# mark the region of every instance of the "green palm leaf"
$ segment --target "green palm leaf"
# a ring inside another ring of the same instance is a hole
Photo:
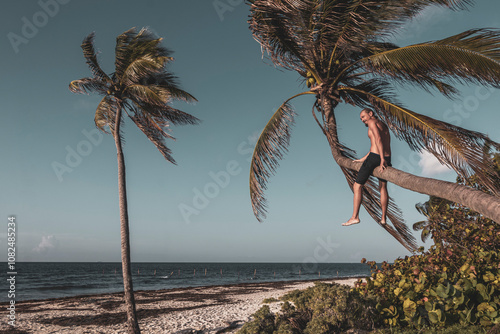
[[[325,0],[321,1],[301,0],[261,0],[251,2],[251,13],[249,24],[255,38],[269,54],[273,63],[288,69],[299,71],[317,69],[323,69],[327,73],[323,78],[315,77],[318,83],[323,82],[326,77],[330,77],[335,60],[363,58],[355,54],[369,56],[366,51],[370,49],[370,43],[384,36],[392,35],[395,29],[419,13],[424,8],[433,5],[444,6],[451,9],[464,9],[473,2],[468,0],[376,0]]]
[[[155,74],[162,71],[164,67],[167,62],[173,59],[172,57],[161,56],[161,57],[142,56],[142,57],[136,59],[131,62],[124,71],[121,77],[121,84],[128,85],[140,83],[145,77],[153,76]]]
[[[117,37],[117,41],[115,49],[115,76],[118,78],[122,78],[125,72],[134,61],[142,58],[153,59],[158,58],[168,62],[171,52],[160,45],[162,38],[157,38],[147,29],[143,28],[138,33],[134,28],[125,32]]]
[[[149,78],[148,76],[147,84],[154,85],[158,86],[169,91],[171,98],[175,100],[179,100],[187,102],[197,102],[197,99],[189,93],[179,88],[177,77],[167,71],[161,71],[163,72],[152,74]]]
[[[273,175],[289,145],[291,133],[291,127],[294,122],[294,118],[295,114],[288,102],[292,99],[299,96],[314,93],[309,92],[305,92],[296,95],[284,102],[273,115],[263,130],[257,142],[251,159],[250,176],[250,194],[252,206],[256,218],[260,221],[265,218],[267,204],[264,195],[264,191],[267,187],[268,178]]]
[[[439,41],[417,44],[383,52],[365,58],[360,61],[368,71],[372,71],[401,80],[420,82],[423,75],[438,80],[451,80],[461,83],[469,83],[493,86],[499,88],[500,84],[500,29],[474,29]]]
[[[296,1],[290,0],[283,0],[281,1],[255,1],[252,5],[252,16],[249,21],[250,27],[254,34],[254,38],[261,44],[262,48],[270,54],[271,59],[274,63],[289,69],[301,71],[310,70],[314,67],[314,63],[308,60],[314,58],[310,46],[310,32],[308,29],[308,22],[304,21],[304,17],[296,14],[301,10],[305,10],[316,5],[311,3],[313,2],[300,0]],[[298,28],[291,30],[290,25]]]
[[[179,125],[185,125],[187,124],[192,125],[199,124],[201,121],[197,118],[191,115],[180,110],[174,108],[166,104],[162,106],[147,104],[142,103],[136,99],[132,98],[131,100],[133,101],[134,107],[130,107],[129,109],[140,110],[140,112],[148,115],[155,119],[155,122],[159,124],[165,124],[166,127],[168,124]]]
[[[159,86],[149,85],[134,84],[126,87],[126,94],[129,96],[134,97],[135,100],[140,101],[140,105],[146,104],[151,105],[162,106],[169,102],[170,102],[170,94],[167,90],[160,87]]]
[[[96,127],[102,131],[106,133],[111,133],[107,130],[108,128],[112,131],[114,131],[115,126],[115,117],[119,107],[119,105],[116,99],[109,95],[106,95],[100,102],[96,110],[94,119]]]
[[[84,39],[81,45],[86,62],[94,76],[98,78],[103,81],[110,81],[110,79],[106,73],[102,70],[100,66],[97,58],[97,54],[94,47],[94,42],[95,34],[91,33]]]
[[[96,92],[102,95],[106,94],[108,90],[109,85],[98,78],[84,78],[77,80],[72,81],[69,86],[70,91],[74,93],[78,93],[87,94],[91,93]]]
[[[154,120],[146,114],[138,112],[131,116],[130,117],[132,120],[138,127],[142,131],[161,153],[167,161],[176,164],[174,159],[171,154],[172,152],[166,145],[164,141],[165,137],[166,138],[174,139],[164,131],[162,126],[158,125]]]

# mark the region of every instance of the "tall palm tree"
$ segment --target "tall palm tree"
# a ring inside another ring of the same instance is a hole
[[[396,85],[412,85],[430,92],[436,91],[451,99],[458,97],[458,91],[453,85],[459,83],[483,85],[500,88],[500,31],[496,29],[472,29],[444,39],[400,47],[386,40],[397,28],[429,6],[436,5],[456,10],[463,9],[472,4],[471,0],[250,0],[250,30],[275,65],[298,72],[310,89],[294,96],[284,102],[266,125],[256,145],[251,163],[250,188],[253,209],[258,220],[265,218],[267,204],[263,193],[269,176],[273,174],[288,145],[295,113],[289,103],[291,99],[304,95],[315,95],[312,113],[330,145],[332,155],[344,174],[351,189],[361,163],[352,161],[356,153],[338,140],[335,110],[340,103],[373,109],[378,117],[386,123],[397,138],[406,141],[413,150],[431,152],[438,160],[464,177],[477,173],[481,183],[491,191],[491,195],[453,183],[415,176],[393,168],[376,168],[373,174],[408,189],[460,203],[475,210],[496,221],[500,221],[500,190],[495,182],[492,160],[483,153],[485,147],[499,151],[500,145],[481,133],[468,130],[413,111],[405,107],[396,98]],[[396,229],[383,226],[408,249],[415,249],[415,240],[402,220],[401,213],[391,198],[387,215]],[[381,211],[377,187],[372,178],[364,188],[363,205],[374,219],[379,223]]]
[[[166,65],[173,59],[169,50],[161,46],[162,39],[156,37],[149,31],[143,28],[138,32],[134,29],[128,30],[117,37],[115,53],[115,72],[108,75],[101,69],[94,46],[94,33],[88,35],[81,45],[86,62],[92,72],[92,76],[70,82],[69,89],[75,93],[97,93],[104,96],[98,105],[95,114],[95,125],[102,131],[113,135],[117,151],[121,241],[121,252],[125,302],[127,309],[127,324],[129,333],[140,333],[134,300],[130,261],[129,227],[127,205],[124,155],[122,149],[122,133],[120,129],[123,121],[123,111],[135,123],[168,161],[175,164],[170,151],[164,143],[165,138],[173,139],[166,128],[171,124],[196,124],[200,121],[195,117],[172,107],[168,104],[173,100],[197,101],[192,95],[180,89],[175,76],[166,69]]]

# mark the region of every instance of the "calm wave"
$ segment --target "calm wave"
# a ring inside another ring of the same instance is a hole
[[[134,290],[153,290],[197,286],[205,286],[251,282],[285,281],[290,280],[307,280],[321,278],[326,278],[368,276],[370,272],[369,266],[359,263],[324,263],[320,264],[280,263],[132,263],[132,271]],[[91,294],[117,292],[123,291],[121,272],[121,263],[55,263],[25,262],[16,264],[17,273],[16,280],[16,301],[55,298]],[[0,294],[0,302],[7,302],[7,282],[3,279],[4,293]]]

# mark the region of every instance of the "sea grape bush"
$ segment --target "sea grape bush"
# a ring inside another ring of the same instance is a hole
[[[434,245],[424,252],[422,247],[418,255],[396,260],[393,264],[383,263],[379,266],[372,262],[368,262],[372,269],[372,275],[366,282],[358,281],[355,290],[366,296],[372,296],[378,299],[377,309],[383,317],[385,324],[390,326],[433,327],[442,327],[457,323],[464,325],[473,324],[489,327],[500,323],[500,225],[464,207],[436,198],[431,197],[427,203],[417,205],[417,209],[426,216],[427,220],[415,224],[414,228],[422,231],[422,238],[432,237]],[[457,182],[485,191],[478,186],[474,176],[466,180],[458,178]],[[499,167],[498,153],[493,159]]]
[[[500,276],[498,252],[480,249],[475,253],[465,249],[460,252],[446,250],[444,254],[438,254],[439,249],[432,249],[427,253],[398,260],[393,264],[383,263],[379,270],[374,263],[370,263],[375,270],[370,279],[365,283],[358,283],[357,290],[368,296],[376,296],[379,301],[376,307],[384,319],[384,323],[390,326],[410,326],[421,327],[432,326],[441,327],[456,323],[467,324],[479,324],[483,326],[490,326],[500,323]]]
[[[375,308],[376,302],[373,298],[366,298],[346,286],[337,284],[317,283],[313,287],[303,290],[296,290],[287,294],[281,299],[285,301],[282,305],[281,312],[276,315],[270,312],[269,306],[265,305],[253,315],[254,319],[243,326],[238,334],[255,334],[259,333],[278,334],[313,334],[340,333],[352,328],[371,330],[382,323],[377,320],[378,316]]]

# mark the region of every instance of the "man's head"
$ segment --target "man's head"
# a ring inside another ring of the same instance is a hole
[[[370,108],[366,108],[361,111],[360,116],[361,121],[365,124],[366,127],[368,127],[368,123],[367,125],[368,120],[375,118],[373,111],[374,110],[368,109]]]

